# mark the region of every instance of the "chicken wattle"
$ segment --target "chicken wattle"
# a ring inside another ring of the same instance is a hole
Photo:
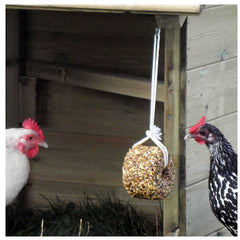
[[[201,117],[203,118],[195,125],[189,129],[189,132],[184,139],[193,138],[200,144],[204,144],[208,147],[210,154],[209,190],[209,195],[210,205],[212,210],[214,214],[221,223],[230,231],[232,235],[237,236],[238,230],[237,221],[238,217],[237,208],[237,200],[238,190],[237,183],[238,179],[237,172],[237,155],[228,141],[220,131],[219,129],[212,125],[205,122],[205,117]]]

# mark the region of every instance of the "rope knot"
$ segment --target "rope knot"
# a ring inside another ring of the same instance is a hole
[[[164,168],[167,166],[168,162],[168,152],[165,146],[161,143],[162,137],[162,132],[160,128],[155,125],[154,126],[155,112],[156,103],[157,85],[158,65],[159,52],[160,42],[160,32],[161,34],[160,28],[156,28],[155,31],[154,39],[153,58],[152,72],[151,87],[151,93],[150,114],[150,119],[149,130],[146,131],[146,137],[141,140],[133,145],[133,147],[137,145],[139,145],[145,142],[150,139],[162,150],[163,154],[164,164]]]
[[[158,139],[160,142],[162,139],[162,133],[161,128],[157,127],[159,126],[153,125],[151,129],[150,128],[151,135]]]

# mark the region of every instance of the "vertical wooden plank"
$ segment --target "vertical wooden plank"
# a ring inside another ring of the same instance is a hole
[[[186,103],[185,99],[186,93],[186,76],[185,67],[181,68],[180,77],[180,98],[179,109],[180,113],[179,120],[179,145],[180,143],[179,150],[179,167],[178,169],[179,173],[178,177],[179,201],[179,235],[182,236],[186,236],[186,188],[185,190],[186,182],[186,144],[184,140],[185,135],[186,123]],[[181,50],[181,54],[182,56],[182,52]]]
[[[179,145],[180,143],[179,150],[179,184],[178,189],[179,187],[179,236],[186,236],[186,188],[185,190],[186,182],[186,142],[184,139],[186,132],[185,133],[186,125],[186,78],[187,80],[186,71],[186,56],[187,50],[186,52],[187,45],[186,47],[187,33],[187,22],[185,21],[181,27],[180,34],[180,44],[181,48],[180,53],[180,90],[179,113],[179,124],[180,122],[179,131]]]
[[[163,213],[164,213],[163,220],[163,228],[164,236],[173,235],[179,235],[179,176],[180,142],[180,136],[179,132],[180,126],[180,28],[178,22],[171,26],[171,28],[166,28],[165,31],[165,91],[166,94],[165,97],[164,122],[164,142],[167,147],[169,152],[172,156],[174,163],[176,173],[175,178],[175,182],[173,190],[171,194],[164,200]]]
[[[17,126],[17,107],[16,109],[17,103],[18,84],[19,68],[19,44],[20,40],[19,35],[19,21],[20,15],[18,10],[7,10],[6,13],[6,70],[6,127],[8,128]]]
[[[19,84],[18,101],[18,122],[20,123],[24,121],[27,118],[31,117],[32,119],[36,119],[37,112],[36,107],[37,109],[37,79],[35,78],[25,77],[21,77],[20,80]]]

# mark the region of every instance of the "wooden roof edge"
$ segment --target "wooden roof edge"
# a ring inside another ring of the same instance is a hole
[[[68,11],[91,12],[96,12],[115,13],[119,13],[130,12],[138,14],[161,14],[168,15],[166,14],[173,15],[196,15],[200,14],[205,5],[160,5],[156,4],[148,5],[149,4],[141,5],[142,4],[136,5],[127,4],[123,5],[119,4],[112,5],[106,4],[91,5],[83,4],[81,5],[6,5],[6,9],[11,9],[34,10],[40,10],[63,11]]]

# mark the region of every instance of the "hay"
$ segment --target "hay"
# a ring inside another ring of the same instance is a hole
[[[86,196],[80,199],[78,203],[67,200],[61,200],[57,197],[56,200],[50,200],[44,197],[48,202],[48,207],[44,208],[45,209],[39,208],[30,209],[24,207],[23,202],[18,202],[15,204],[8,206],[6,210],[6,236],[63,236],[106,236],[155,236],[161,234],[161,230],[159,224],[154,221],[151,217],[139,211],[137,211],[135,207],[128,202],[122,202],[113,195],[112,196],[108,196],[101,194],[96,194],[95,200]],[[157,228],[159,232],[155,232]]]

